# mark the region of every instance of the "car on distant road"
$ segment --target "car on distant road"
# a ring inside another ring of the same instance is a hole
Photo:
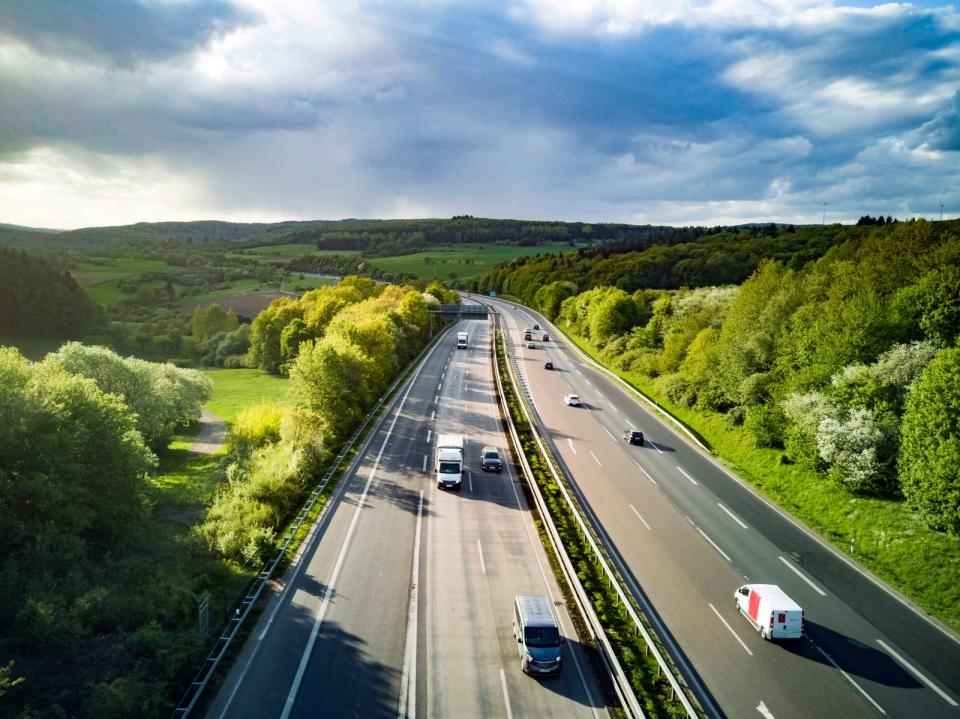
[[[644,445],[645,440],[643,432],[637,429],[628,429],[623,432],[623,437],[629,444]]]
[[[532,333],[528,331],[524,333],[524,340],[527,341],[532,340]]]
[[[564,400],[567,406],[572,406],[577,407],[581,406],[581,401],[578,395],[573,393],[565,395]]]
[[[499,453],[497,449],[491,446],[487,446],[483,448],[481,455],[481,467],[483,471],[489,471],[500,472],[502,469],[502,461]]]
[[[544,364],[544,369],[551,370],[555,369],[554,368],[552,361],[546,361]]]
[[[549,341],[549,335],[545,333],[542,336],[542,341],[546,342]]]
[[[534,342],[530,341],[532,342],[528,342],[526,346],[529,349],[535,349],[538,347],[537,346]]]
[[[540,328],[539,324],[534,323],[533,328],[535,330],[539,330]]]

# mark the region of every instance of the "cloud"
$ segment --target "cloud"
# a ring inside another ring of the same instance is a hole
[[[159,60],[185,54],[206,43],[214,36],[225,34],[253,20],[251,14],[224,0],[198,0],[178,2],[127,0],[28,0],[0,0],[0,33],[25,43],[42,53],[67,57],[101,57],[119,65],[130,65],[138,62]]]
[[[934,187],[957,187],[960,18],[954,10],[898,5],[854,8],[807,2],[630,2],[626,0],[520,1],[505,7],[466,0],[329,3],[298,0],[120,2],[118,14],[135,29],[124,38],[96,24],[109,4],[89,0],[90,18],[73,9],[0,0],[0,220],[22,224],[74,226],[141,219],[216,217],[246,219],[475,214],[540,218],[658,222],[820,220],[824,200],[835,219],[924,210]]]

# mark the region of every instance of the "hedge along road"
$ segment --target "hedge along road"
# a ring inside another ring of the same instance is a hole
[[[538,680],[520,674],[518,649],[512,633],[512,599],[516,593],[540,593],[559,601],[560,595],[513,473],[482,474],[478,455],[484,443],[507,449],[496,419],[487,323],[472,321],[455,326],[471,333],[471,350],[456,351],[451,333],[431,353],[382,418],[349,475],[345,477],[299,560],[284,578],[285,589],[270,601],[210,710],[208,717],[303,717],[320,715],[377,717],[450,716],[549,716],[598,717],[606,715],[563,606],[556,607],[565,637],[563,671],[558,678]],[[468,471],[459,494],[437,489],[430,466],[437,432],[465,434]]]
[[[732,716],[797,717],[820,716],[957,716],[960,684],[960,646],[954,637],[931,624],[739,483],[608,377],[590,367],[565,345],[552,340],[529,350],[519,331],[543,319],[525,309],[491,300],[505,316],[515,358],[558,459],[572,477],[632,578],[634,591],[645,593],[717,706],[714,713]],[[733,606],[734,588],[746,582],[777,583],[806,610],[806,636],[799,642],[781,644],[765,643]],[[644,446],[628,446],[621,436],[628,426],[643,430],[648,441]],[[569,392],[580,394],[584,408],[566,407],[561,399]],[[551,372],[542,367],[548,358],[557,369]]]

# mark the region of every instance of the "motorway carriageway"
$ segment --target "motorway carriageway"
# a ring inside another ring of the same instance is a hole
[[[208,717],[391,717],[566,717],[598,719],[609,715],[571,623],[510,462],[501,474],[480,472],[481,447],[493,444],[509,459],[494,394],[488,322],[468,321],[452,326],[392,402],[337,489],[328,507],[257,623],[209,711]],[[512,632],[513,596],[519,593],[546,594],[552,602],[565,637],[562,674],[555,678],[536,679],[521,674],[519,649]],[[466,437],[466,474],[461,492],[438,490],[431,468],[437,433],[460,433]],[[470,350],[454,350],[456,330],[470,332]]]
[[[505,302],[475,297],[502,312],[513,359],[555,455],[612,547],[634,595],[649,606],[710,715],[736,717],[959,717],[960,647],[956,635],[932,622],[747,487],[615,381],[582,359],[540,315]],[[778,643],[765,642],[734,606],[734,589],[747,582],[778,584],[805,609],[806,631],[801,641]],[[538,322],[552,338],[529,350],[521,331]],[[626,428],[642,429],[648,442],[643,446],[629,446],[621,437]],[[566,407],[562,397],[568,393],[578,393],[585,407]],[[551,360],[556,370],[544,370],[544,361]]]

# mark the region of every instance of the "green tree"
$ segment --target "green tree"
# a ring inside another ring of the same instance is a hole
[[[305,407],[316,414],[322,424],[325,435],[335,444],[347,436],[369,407],[372,399],[368,379],[374,373],[373,360],[359,347],[343,337],[337,336],[305,343],[290,370],[290,376],[295,392]]]
[[[942,350],[927,366],[908,394],[901,429],[901,443],[899,459],[900,480],[903,494],[932,527],[958,535],[960,531],[960,347]]]
[[[239,324],[236,314],[231,310],[226,310],[217,304],[211,304],[205,307],[197,307],[194,312],[191,323],[193,338],[198,351],[204,351],[210,338],[221,332],[230,332],[236,330]]]

